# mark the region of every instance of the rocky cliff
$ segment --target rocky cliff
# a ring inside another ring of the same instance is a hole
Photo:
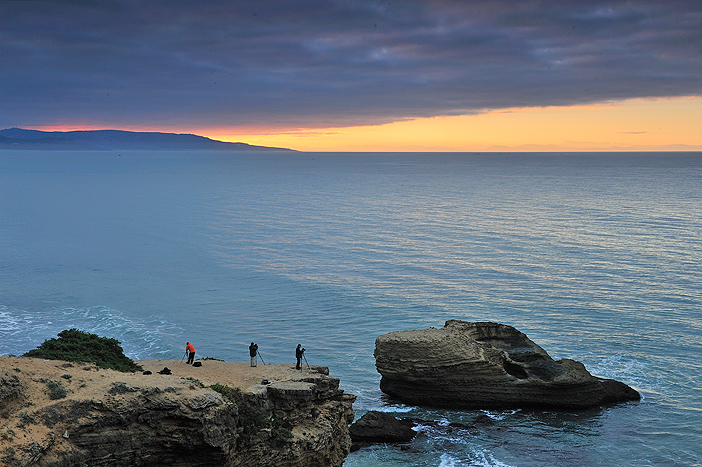
[[[71,466],[132,466],[155,465],[188,466],[341,466],[350,449],[349,425],[353,420],[352,404],[356,397],[339,390],[339,380],[329,376],[326,367],[311,367],[297,373],[288,365],[266,365],[265,369],[252,369],[225,362],[216,362],[219,371],[202,372],[202,379],[185,375],[126,374],[108,370],[99,370],[94,366],[26,358],[1,357],[0,364],[0,458],[6,465]],[[241,371],[259,382],[239,390],[227,386],[236,371]],[[198,369],[180,367],[182,373],[197,374]],[[151,368],[162,367],[164,362],[157,362]],[[204,362],[203,366],[213,367],[214,362]],[[223,384],[214,384],[219,375]]]
[[[406,403],[429,406],[464,409],[479,408],[509,408],[534,406],[567,409],[580,409],[610,403],[640,399],[636,391],[622,383],[592,376],[581,363],[566,358],[555,362],[544,350],[515,328],[497,323],[473,323],[451,320],[446,322],[444,328],[390,332],[377,338],[375,352],[377,370],[382,375],[381,391]]]

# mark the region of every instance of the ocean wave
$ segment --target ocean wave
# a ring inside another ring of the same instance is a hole
[[[153,316],[142,318],[133,318],[117,310],[102,306],[95,306],[83,308],[62,307],[37,310],[26,310],[0,305],[0,338],[5,344],[2,350],[2,355],[21,355],[37,347],[47,339],[54,338],[63,330],[72,328],[106,337],[114,338],[120,341],[126,356],[136,360],[147,358],[161,358],[172,357],[174,349],[170,342],[170,336],[177,334],[177,327],[161,317]]]
[[[502,420],[520,411],[522,409],[515,409],[517,410],[498,411],[480,410],[483,414],[492,419],[498,421]]]
[[[605,357],[601,358],[593,365],[589,368],[589,372],[595,376],[622,381],[630,385],[647,390],[653,389],[661,384],[651,371],[649,365],[642,361],[626,354],[622,353],[618,353]]]
[[[494,467],[513,467],[508,464],[502,462],[494,458],[492,454],[481,449],[474,449],[472,453],[473,455],[470,464],[466,464],[471,466]]]
[[[440,458],[440,463],[438,467],[456,467],[461,464],[457,463],[458,461],[459,460],[447,454],[442,454]]]
[[[411,406],[407,406],[403,404],[391,404],[382,406],[372,409],[379,412],[392,413],[405,413],[412,412],[416,408]]]
[[[512,467],[508,464],[504,463],[494,458],[492,454],[483,450],[474,449],[469,459],[465,461],[446,453],[442,454],[440,457],[438,467],[456,467],[469,466],[492,467]]]

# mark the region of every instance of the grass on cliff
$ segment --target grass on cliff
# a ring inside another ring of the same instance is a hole
[[[120,342],[113,338],[100,337],[95,334],[84,332],[73,328],[59,333],[57,338],[48,339],[37,348],[27,352],[22,356],[41,358],[52,360],[62,360],[76,362],[92,362],[101,368],[112,369],[123,372],[130,372],[143,371],[142,367],[124,355]]]

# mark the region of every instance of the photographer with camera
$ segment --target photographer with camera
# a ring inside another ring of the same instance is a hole
[[[301,347],[301,344],[298,344],[296,350],[296,361],[297,359],[296,368],[297,370],[301,370],[301,361],[304,356],[304,353],[306,349]]]
[[[256,357],[258,353],[258,345],[253,342],[252,341],[250,347],[249,345],[250,357],[250,365],[251,367],[255,367],[257,366]]]

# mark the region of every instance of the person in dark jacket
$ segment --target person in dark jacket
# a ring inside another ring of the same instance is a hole
[[[301,344],[298,344],[297,348],[296,349],[296,368],[297,370],[301,370],[301,359],[303,358],[305,350],[304,348],[301,348]]]
[[[249,349],[251,360],[251,364],[250,362],[251,367],[256,367],[257,365],[256,358],[258,351],[258,345],[253,342],[252,341],[250,347],[249,345]]]

